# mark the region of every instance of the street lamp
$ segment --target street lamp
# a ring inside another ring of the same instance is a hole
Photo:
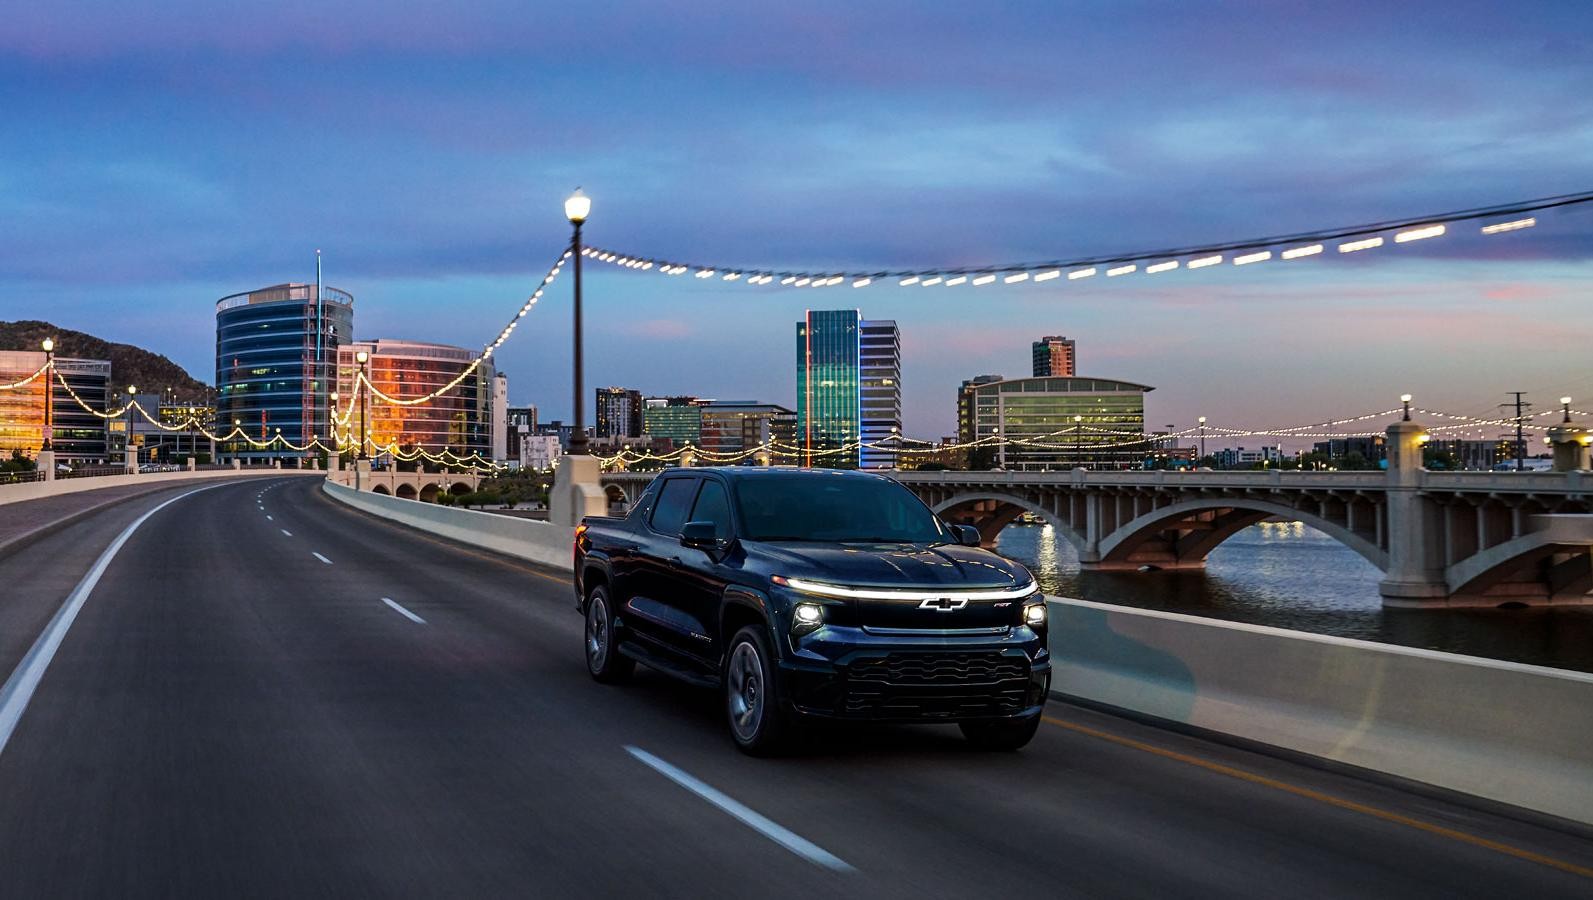
[[[1569,407],[1572,398],[1568,396],[1564,396],[1560,398],[1563,411],[1563,423],[1568,424],[1571,422]]]
[[[238,460],[241,454],[241,450],[238,445],[238,438],[241,431],[241,419],[236,417],[233,420],[233,431],[228,435],[234,447],[234,461]]]
[[[574,408],[573,412],[574,430],[571,439],[569,453],[573,455],[584,455],[588,452],[584,424],[584,413],[582,309],[582,258],[581,229],[590,212],[591,200],[578,188],[565,200],[564,211],[573,228],[571,249],[574,266],[573,387]]]
[[[331,391],[329,397],[330,407],[328,424],[329,428],[330,436],[333,441],[333,452],[337,452],[338,448],[337,435],[338,437],[337,413],[339,394],[337,391]]]
[[[1401,395],[1400,399],[1403,405],[1403,421],[1411,421],[1410,408],[1410,404],[1412,400],[1412,395],[1407,393]]]
[[[369,388],[367,370],[369,355],[367,351],[361,350],[356,353],[355,358],[360,368],[361,381],[365,383],[365,388],[359,395],[361,410],[361,428],[359,449],[357,458],[361,460],[366,459],[366,441],[368,437],[368,404]]]
[[[42,348],[46,355],[45,380],[44,431],[41,451],[53,451],[53,387],[55,375],[53,365],[54,342],[52,338],[45,338],[42,342]]]
[[[1204,433],[1204,426],[1207,420],[1206,416],[1201,416],[1197,419],[1200,444],[1200,459],[1197,463],[1197,465],[1203,464],[1206,457],[1206,447]]]
[[[127,415],[127,428],[125,442],[124,464],[131,470],[136,471],[136,449],[133,442],[133,431],[134,427],[133,412],[137,390],[136,386],[129,385],[128,390],[128,402],[126,407]]]

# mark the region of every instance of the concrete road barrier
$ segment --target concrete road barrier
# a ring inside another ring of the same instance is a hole
[[[1395,646],[1069,599],[1052,601],[1053,692],[1295,751],[1593,825],[1593,675]]]
[[[327,480],[322,489],[334,499],[371,514],[463,543],[509,556],[568,571],[573,565],[573,528],[551,524],[547,522],[461,509],[362,491]]]

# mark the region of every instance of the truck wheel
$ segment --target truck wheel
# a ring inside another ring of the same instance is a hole
[[[763,627],[747,625],[732,637],[724,662],[723,684],[728,722],[732,738],[740,750],[752,756],[774,756],[788,746],[788,723],[781,707],[772,658]]]
[[[1037,732],[1042,718],[1037,715],[1024,720],[973,721],[959,723],[959,727],[967,740],[978,749],[993,751],[1016,751],[1030,742]]]
[[[635,664],[634,660],[619,653],[613,626],[614,622],[607,586],[599,584],[592,589],[588,597],[584,638],[586,660],[589,672],[594,679],[603,683],[616,683],[626,680],[634,672]]]

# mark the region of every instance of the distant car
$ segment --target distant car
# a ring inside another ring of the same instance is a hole
[[[753,754],[775,753],[806,720],[817,719],[956,723],[971,742],[988,749],[1017,749],[1028,743],[1038,728],[1050,681],[1045,600],[1026,568],[982,548],[975,528],[944,523],[906,488],[885,476],[853,471],[721,467],[669,469],[654,480],[625,518],[588,517],[577,527],[574,551],[575,594],[585,621],[585,656],[590,675],[600,682],[622,681],[638,661],[681,680],[721,690],[731,735],[740,749]]]

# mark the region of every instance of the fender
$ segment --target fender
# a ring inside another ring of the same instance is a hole
[[[756,611],[767,627],[773,628],[773,616],[767,596],[753,588],[741,585],[729,585],[723,593],[718,625],[719,634],[724,635],[726,614],[729,609],[734,606],[749,608]]]
[[[607,581],[612,585],[614,581],[611,562],[606,552],[594,549],[583,556],[580,568],[575,572],[574,585],[577,596],[577,607],[584,615],[586,600],[586,573],[590,570],[596,570],[602,573]]]

